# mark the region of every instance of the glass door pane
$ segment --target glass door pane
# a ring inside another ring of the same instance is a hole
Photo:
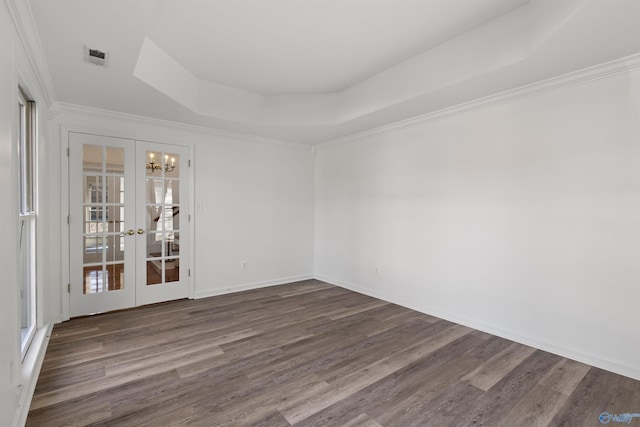
[[[115,291],[123,289],[125,285],[124,276],[124,238],[125,234],[121,235],[121,224],[123,220],[124,206],[124,148],[101,145],[82,144],[83,204],[84,233],[83,238],[84,245],[83,268],[85,278],[83,292],[87,294]]]
[[[175,231],[179,229],[179,217],[180,207],[179,203],[180,161],[180,154],[146,150],[145,155],[147,162],[145,166],[147,179],[145,179],[146,191],[146,224],[147,228],[146,251],[147,274],[146,285],[155,285],[178,281],[180,265],[179,244],[175,242]]]
[[[134,141],[128,140],[75,133],[70,133],[69,139],[70,207],[71,292],[70,315],[88,314],[135,306],[135,234],[132,228],[135,218],[126,218],[124,213],[133,213],[135,209],[134,187],[127,187],[127,183],[135,183],[134,161],[135,149]]]
[[[138,251],[144,258],[146,266],[138,277],[137,286],[140,294],[145,295],[146,301],[155,301],[160,298],[171,299],[187,296],[187,284],[188,280],[181,267],[187,263],[184,254],[184,242],[180,240],[181,230],[187,227],[188,219],[187,206],[188,182],[187,168],[188,148],[138,142],[138,158],[144,159],[144,174],[140,174],[139,190],[145,197],[139,202],[138,223],[145,227],[144,248]]]

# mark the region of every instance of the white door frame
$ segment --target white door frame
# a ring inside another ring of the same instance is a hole
[[[153,135],[138,133],[123,132],[118,130],[108,130],[72,125],[60,125],[60,182],[61,186],[60,201],[60,229],[62,230],[60,242],[61,290],[61,321],[70,320],[70,295],[69,291],[71,266],[70,261],[70,228],[68,220],[70,214],[69,195],[69,134],[73,132],[93,135],[128,139],[134,141],[144,141],[159,144],[167,144],[187,147],[189,154],[189,166],[188,170],[189,190],[189,197],[188,206],[191,219],[188,223],[189,247],[188,268],[188,298],[195,299],[195,265],[194,261],[195,235],[195,204],[194,199],[195,179],[195,148],[193,142],[168,139],[154,133]]]

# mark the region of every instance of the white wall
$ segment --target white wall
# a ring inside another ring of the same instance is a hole
[[[19,36],[6,3],[2,2],[0,6],[0,182],[2,198],[0,205],[0,223],[5,225],[0,252],[0,270],[2,274],[2,295],[0,305],[0,425],[9,426],[24,422],[39,370],[51,325],[48,321],[47,290],[50,284],[48,265],[44,256],[47,252],[48,235],[47,227],[49,203],[47,195],[43,192],[37,195],[37,254],[39,262],[36,267],[37,285],[37,331],[26,355],[22,358],[20,333],[21,323],[19,315],[20,299],[18,288],[18,253],[19,249],[18,232],[18,178],[19,174],[17,145],[18,129],[18,86],[22,86],[36,103],[37,111],[38,146],[38,162],[47,156],[47,106],[40,82]],[[47,167],[42,166],[38,178],[38,185],[46,183]]]
[[[287,146],[228,139],[217,143],[205,143],[197,145],[196,202],[202,204],[203,212],[196,212],[196,296],[204,296],[222,292],[232,288],[282,283],[313,276],[313,158],[309,148]],[[240,269],[242,260],[247,260],[247,270]]]
[[[194,206],[201,206],[192,213],[195,225],[194,269],[195,297],[203,297],[243,289],[305,279],[313,276],[313,158],[310,148],[302,145],[271,142],[200,130],[185,126],[177,126],[157,121],[63,105],[60,113],[50,125],[52,139],[56,148],[51,148],[51,200],[61,200],[59,208],[63,212],[57,217],[60,241],[66,239],[66,227],[61,219],[66,217],[65,190],[60,189],[65,171],[61,169],[60,154],[65,152],[67,141],[61,140],[61,128],[156,142],[190,145],[193,153],[194,181]],[[51,305],[57,313],[53,318],[58,321],[65,318],[61,291],[52,296]],[[247,270],[240,269],[242,260],[247,260]],[[63,270],[61,283],[66,283]]]
[[[640,379],[640,270],[638,262],[640,234],[640,70],[630,72],[479,110],[418,123],[319,148],[316,158],[316,277]]]
[[[16,199],[17,195],[16,172],[12,161],[15,155],[14,132],[14,123],[16,115],[17,95],[16,35],[13,31],[13,24],[3,2],[0,6],[0,75],[0,180],[4,202],[0,204],[0,223],[13,225],[5,228],[5,243],[0,246],[0,271],[2,271],[3,294],[0,300],[0,362],[0,425],[11,425],[18,401],[17,379],[20,362],[18,309],[17,276],[17,208]]]

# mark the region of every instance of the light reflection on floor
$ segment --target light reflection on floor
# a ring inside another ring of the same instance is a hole
[[[113,265],[106,265],[104,271],[102,266],[98,266],[84,267],[84,293],[87,294],[99,293],[103,292],[123,289],[124,285],[124,264],[115,264]]]

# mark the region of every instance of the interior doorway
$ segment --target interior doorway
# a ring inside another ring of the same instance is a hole
[[[189,250],[189,151],[188,147],[130,140],[128,139],[69,132],[70,290],[70,317],[98,313],[187,297],[189,289],[188,280]]]

